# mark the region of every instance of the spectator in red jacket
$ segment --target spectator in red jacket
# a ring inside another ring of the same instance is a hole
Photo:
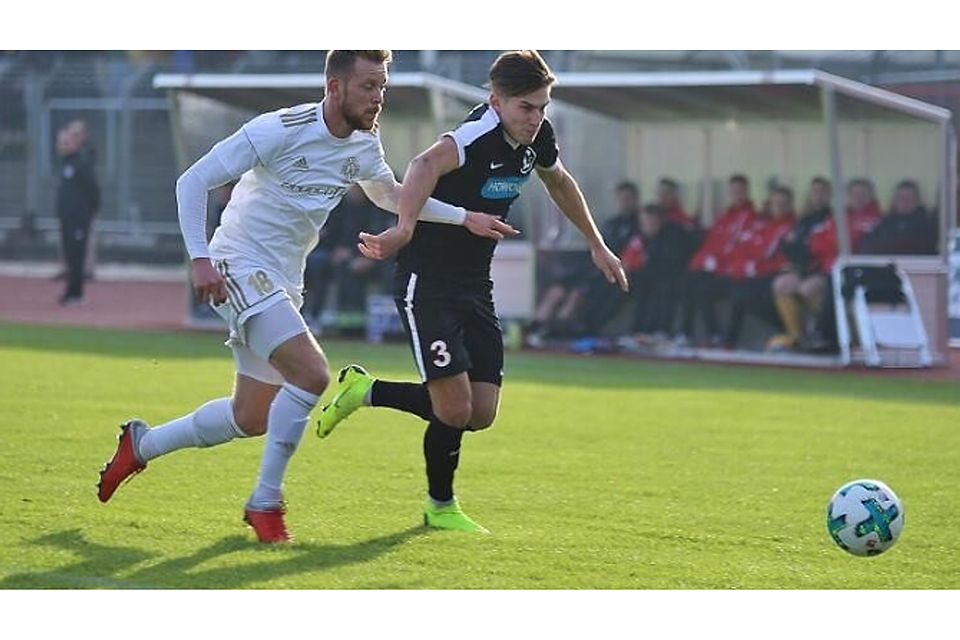
[[[856,178],[847,184],[847,226],[853,253],[865,253],[857,247],[862,237],[875,229],[882,219],[882,215],[879,204],[876,200],[872,183],[864,178]],[[824,272],[829,273],[835,263],[838,252],[838,243],[834,218],[830,217],[826,222],[822,232],[811,237],[811,252],[822,257]]]
[[[835,230],[832,225],[831,184],[825,177],[815,177],[811,182],[807,205],[803,215],[790,232],[785,236],[780,245],[787,262],[783,272],[774,278],[772,288],[776,308],[786,332],[772,338],[768,344],[768,350],[783,351],[799,348],[805,335],[808,320],[814,321],[821,311],[827,290],[827,274],[836,256],[835,241],[832,249],[828,240],[831,233],[835,236]]]
[[[728,294],[729,280],[722,275],[729,259],[736,246],[737,238],[741,231],[751,225],[757,214],[750,198],[749,180],[744,176],[738,174],[730,177],[728,181],[729,207],[711,226],[699,249],[691,259],[685,279],[684,290],[683,318],[681,332],[677,337],[677,344],[683,346],[691,343],[695,335],[695,317],[698,311],[703,317],[707,339],[710,346],[721,346],[723,342],[716,314],[716,304]]]
[[[775,324],[780,324],[772,294],[772,281],[787,266],[787,260],[780,246],[781,242],[793,228],[796,222],[792,189],[784,186],[774,187],[768,202],[768,214],[756,216],[754,223],[740,234],[737,246],[723,273],[731,280],[731,316],[725,344],[730,349],[737,346],[745,317],[748,311]]]
[[[851,245],[855,248],[862,237],[876,228],[882,218],[882,210],[876,198],[874,184],[866,178],[856,178],[847,183],[847,216],[851,239]]]
[[[847,206],[846,210],[848,230],[853,254],[862,253],[861,239],[874,230],[883,218],[880,206],[876,199],[873,183],[866,178],[855,178],[847,183]],[[827,290],[819,317],[812,331],[807,337],[807,348],[813,350],[836,351],[838,347],[832,287],[832,282],[827,274]],[[824,233],[815,236],[810,240],[816,245],[813,250],[826,256],[826,268],[828,273],[834,266],[838,252],[835,220],[832,218],[827,221],[827,227]]]

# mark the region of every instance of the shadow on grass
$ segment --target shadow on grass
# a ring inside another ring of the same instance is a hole
[[[173,588],[178,589],[230,589],[248,587],[287,577],[320,572],[342,566],[369,562],[411,539],[429,532],[425,527],[417,526],[399,532],[351,544],[331,545],[307,543],[279,546],[266,546],[239,535],[224,538],[187,556],[170,559],[139,568],[135,567],[153,558],[158,554],[131,547],[107,545],[91,542],[76,528],[31,539],[30,544],[52,547],[80,555],[80,561],[51,570],[13,574],[0,581],[0,589],[61,589],[84,588],[149,589]],[[204,563],[234,553],[245,554],[227,566],[198,569]],[[302,588],[321,588],[335,586],[318,579],[315,584],[302,583]]]
[[[79,529],[74,528],[41,536],[26,542],[32,545],[73,552],[80,557],[77,561],[44,571],[15,573],[6,577],[0,582],[0,589],[50,589],[93,588],[125,588],[131,585],[115,576],[135,565],[154,557],[154,553],[130,547],[98,544],[88,541]]]
[[[661,390],[722,390],[773,393],[791,395],[828,396],[960,405],[960,385],[955,382],[883,377],[855,372],[802,371],[760,366],[754,367],[682,362],[637,360],[624,357],[588,357],[558,354],[507,354],[507,383],[532,383],[554,387]],[[144,332],[68,327],[41,327],[17,324],[0,323],[0,346],[50,352],[89,354],[147,360],[178,358],[221,358],[226,363],[230,359],[219,334],[182,332]],[[350,361],[368,364],[372,370],[409,371],[408,380],[415,381],[416,373],[406,345],[372,345],[361,342],[323,341],[334,370]]]

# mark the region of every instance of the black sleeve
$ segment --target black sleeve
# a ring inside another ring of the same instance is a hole
[[[97,182],[92,158],[85,156],[80,156],[77,160],[74,165],[76,173],[75,180],[78,188],[82,195],[84,208],[84,212],[88,217],[92,217],[100,209],[100,190]]]
[[[559,152],[558,145],[552,125],[549,120],[545,118],[543,122],[536,138],[532,146],[537,154],[536,164],[543,168],[551,168],[555,166],[559,158]]]
[[[101,200],[101,194],[92,163],[87,163],[85,167],[85,184],[88,191],[90,206],[91,204],[91,216],[100,210]]]
[[[802,270],[809,261],[810,257],[809,249],[806,242],[797,237],[793,237],[791,233],[780,241],[780,248],[791,265],[798,270]]]

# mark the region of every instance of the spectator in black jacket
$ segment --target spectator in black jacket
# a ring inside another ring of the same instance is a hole
[[[630,295],[612,287],[598,271],[591,269],[584,279],[582,309],[579,334],[586,336],[597,336],[610,319],[616,316],[626,302],[630,300]],[[639,191],[635,183],[628,181],[617,184],[615,193],[618,205],[617,213],[601,225],[601,233],[611,251],[621,258],[630,241],[640,231],[640,204]]]
[[[918,184],[912,180],[903,180],[896,186],[890,211],[872,231],[861,238],[854,249],[857,254],[892,255],[920,255],[937,253],[937,229],[936,222],[923,205]]]
[[[695,247],[691,241],[691,233],[670,218],[670,213],[660,205],[648,204],[643,209],[640,219],[640,231],[632,240],[623,254],[624,267],[630,271],[631,291],[635,301],[633,327],[634,333],[665,339],[672,333],[674,319],[680,302],[681,280],[685,273],[687,265]]]
[[[72,305],[82,302],[86,255],[92,221],[100,206],[100,192],[94,170],[94,154],[87,142],[87,127],[85,121],[77,119],[71,122],[57,133],[57,151],[61,158],[61,178],[56,198],[57,214],[60,220],[62,248],[67,268],[67,287],[59,301],[61,305]]]
[[[302,313],[313,333],[319,337],[323,330],[324,314],[330,286],[334,285],[336,292],[335,305],[339,317],[338,324],[342,323],[347,314],[361,315],[365,312],[366,298],[370,288],[386,280],[389,275],[389,264],[369,259],[361,255],[357,247],[357,239],[360,231],[367,230],[375,233],[389,227],[394,216],[374,206],[359,187],[349,190],[340,205],[332,211],[326,224],[321,231],[318,244],[308,256],[304,275],[305,285],[305,300]]]

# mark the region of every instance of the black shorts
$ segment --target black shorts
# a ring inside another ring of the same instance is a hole
[[[488,284],[473,286],[460,286],[449,283],[437,283],[413,274],[397,277],[395,292],[395,301],[412,349],[417,366],[423,380],[427,381],[454,376],[467,371],[470,381],[491,383],[498,386],[502,384],[504,359],[502,331],[492,298],[492,289]]]

